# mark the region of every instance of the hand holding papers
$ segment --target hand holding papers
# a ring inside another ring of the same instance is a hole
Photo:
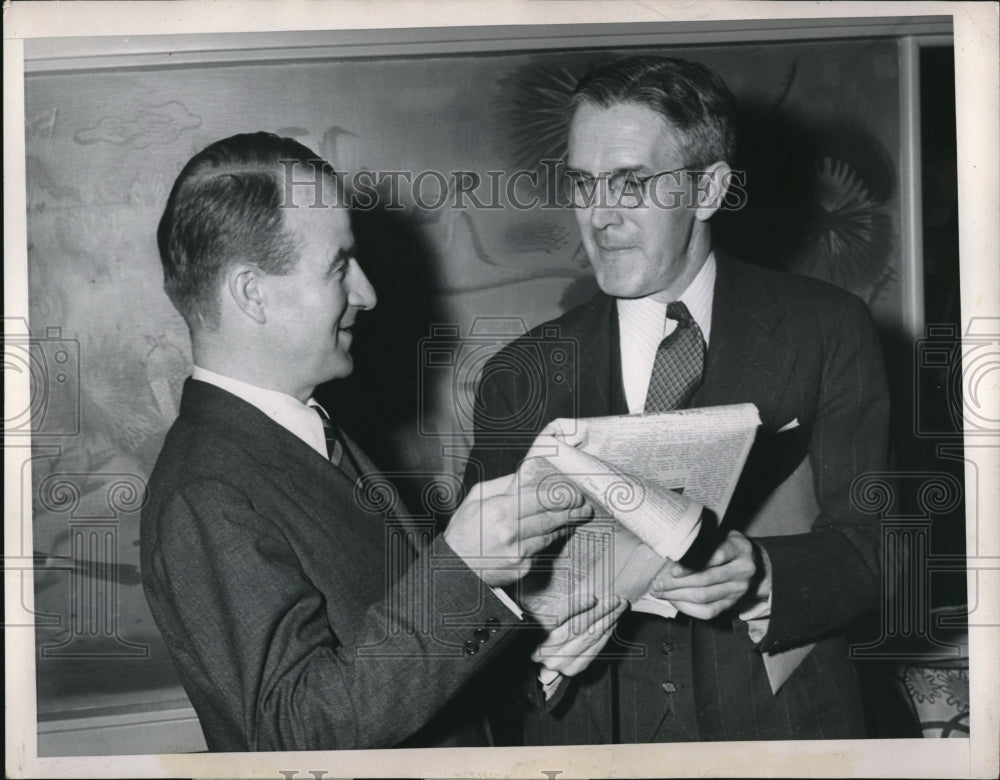
[[[615,597],[609,600],[596,599],[593,607],[572,617],[558,626],[533,652],[532,659],[556,674],[547,679],[550,683],[559,675],[572,676],[583,671],[607,643],[618,620],[628,607],[628,601]]]
[[[522,582],[516,600],[534,614],[564,614],[566,602],[593,594],[609,604],[616,595],[630,604],[631,608],[671,617],[677,613],[672,605],[649,594],[650,585],[667,560],[680,560],[697,536],[707,508],[722,518],[761,420],[752,403],[656,414],[555,421],[538,436],[517,474],[523,485],[533,485],[540,505],[550,501],[565,506],[567,493],[581,493],[596,512],[593,519],[576,527],[568,538]],[[580,644],[569,637],[566,642],[548,641],[538,652],[540,662],[550,669],[570,673],[582,670],[574,652]],[[584,629],[593,645],[610,633],[599,626]]]
[[[766,600],[770,592],[770,580],[764,581],[766,570],[762,565],[759,570],[753,543],[745,535],[731,530],[713,553],[703,568],[693,571],[679,562],[668,562],[654,579],[649,591],[655,598],[667,600],[678,610],[698,619],[708,620],[732,607],[745,596],[753,586],[758,599]],[[758,583],[758,573],[762,577]]]
[[[592,511],[585,506],[582,496],[564,493],[560,496],[548,496],[543,504],[539,504],[539,494],[532,486],[519,483],[515,475],[507,475],[474,485],[453,516],[444,534],[445,542],[490,586],[503,586],[514,582],[530,570],[532,557],[569,533],[571,524],[590,517]]]

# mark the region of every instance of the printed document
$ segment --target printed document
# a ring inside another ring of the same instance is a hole
[[[563,615],[568,606],[595,595],[603,598],[614,594],[628,601],[632,609],[673,618],[677,610],[668,602],[647,593],[654,577],[667,560],[679,561],[697,536],[707,508],[718,518],[723,518],[760,424],[758,411],[752,403],[660,413],[556,420],[540,433],[519,469],[519,479],[534,488],[542,503],[556,500],[562,491],[581,491],[595,510],[595,518],[579,525],[561,547],[522,581],[515,599],[532,613]]]

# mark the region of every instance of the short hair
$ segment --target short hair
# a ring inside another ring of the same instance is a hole
[[[658,113],[678,135],[685,158],[684,164],[694,167],[705,167],[719,161],[730,161],[734,152],[736,101],[723,80],[707,66],[682,59],[650,55],[641,55],[624,58],[594,69],[580,80],[571,98],[570,107],[573,114],[581,105],[588,104],[605,108],[626,103],[642,105]]]
[[[297,252],[283,217],[285,172],[279,161],[291,160],[320,168],[324,174],[335,176],[332,167],[311,150],[297,141],[264,132],[235,135],[213,143],[194,156],[185,166],[174,183],[158,227],[157,240],[164,273],[164,290],[192,330],[197,326],[210,329],[217,326],[219,311],[218,287],[225,270],[240,259],[256,264],[265,274],[288,274],[296,262]]]

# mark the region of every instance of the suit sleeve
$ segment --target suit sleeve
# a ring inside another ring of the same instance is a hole
[[[413,560],[395,583],[386,585],[386,598],[368,606],[360,617],[334,625],[336,593],[322,593],[306,577],[292,548],[274,524],[260,515],[245,495],[230,485],[208,480],[184,486],[167,500],[158,515],[157,533],[144,575],[153,613],[169,634],[171,647],[212,749],[265,751],[390,747],[412,735],[482,667],[509,635],[514,618],[439,537]],[[493,615],[495,632],[472,653],[466,652],[472,625],[484,626]]]
[[[464,478],[466,490],[481,481],[493,479],[516,471],[537,432],[534,426],[528,427],[505,424],[518,418],[511,411],[524,408],[526,393],[511,371],[493,371],[488,363],[477,388],[474,417],[475,431],[474,444],[467,463]],[[544,635],[538,632],[524,631],[517,641],[516,648],[506,655],[503,680],[490,697],[490,719],[499,744],[520,744],[521,735],[509,733],[522,716],[522,707],[527,706],[551,710],[570,686],[571,680],[563,680],[550,700],[545,699],[537,675],[539,666],[530,659],[531,652]],[[516,342],[506,349],[517,349]],[[538,420],[543,426],[548,420]]]
[[[530,446],[535,430],[511,429],[492,421],[507,421],[514,417],[510,410],[522,408],[518,387],[511,379],[510,372],[494,371],[488,363],[476,391],[474,415],[474,444],[467,463],[464,481],[467,490],[478,482],[497,478],[514,472]]]
[[[759,648],[772,652],[802,644],[839,629],[878,606],[881,592],[881,531],[878,518],[861,512],[851,502],[851,487],[855,478],[867,472],[884,470],[888,444],[889,400],[880,343],[864,303],[853,297],[824,347],[825,357],[816,417],[809,445],[814,485],[820,513],[808,534],[758,538],[772,564],[772,607],[769,628]]]

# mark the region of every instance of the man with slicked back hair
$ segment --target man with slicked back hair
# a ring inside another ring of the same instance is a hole
[[[357,261],[351,225],[332,168],[302,144],[267,133],[252,133],[219,140],[190,159],[173,186],[157,234],[167,294],[189,326],[195,367],[184,388],[179,417],[170,429],[152,475],[141,527],[142,572],[148,602],[198,716],[209,748],[215,751],[321,750],[403,746],[484,744],[485,734],[465,691],[525,624],[499,587],[521,578],[533,554],[565,533],[574,503],[540,505],[518,498],[514,477],[502,476],[471,489],[440,536],[372,499],[385,481],[367,457],[339,428],[338,419],[350,410],[325,410],[312,397],[316,385],[351,374],[353,329],[359,315],[376,305],[376,294]],[[288,180],[316,182],[316,189],[287,188]]]

